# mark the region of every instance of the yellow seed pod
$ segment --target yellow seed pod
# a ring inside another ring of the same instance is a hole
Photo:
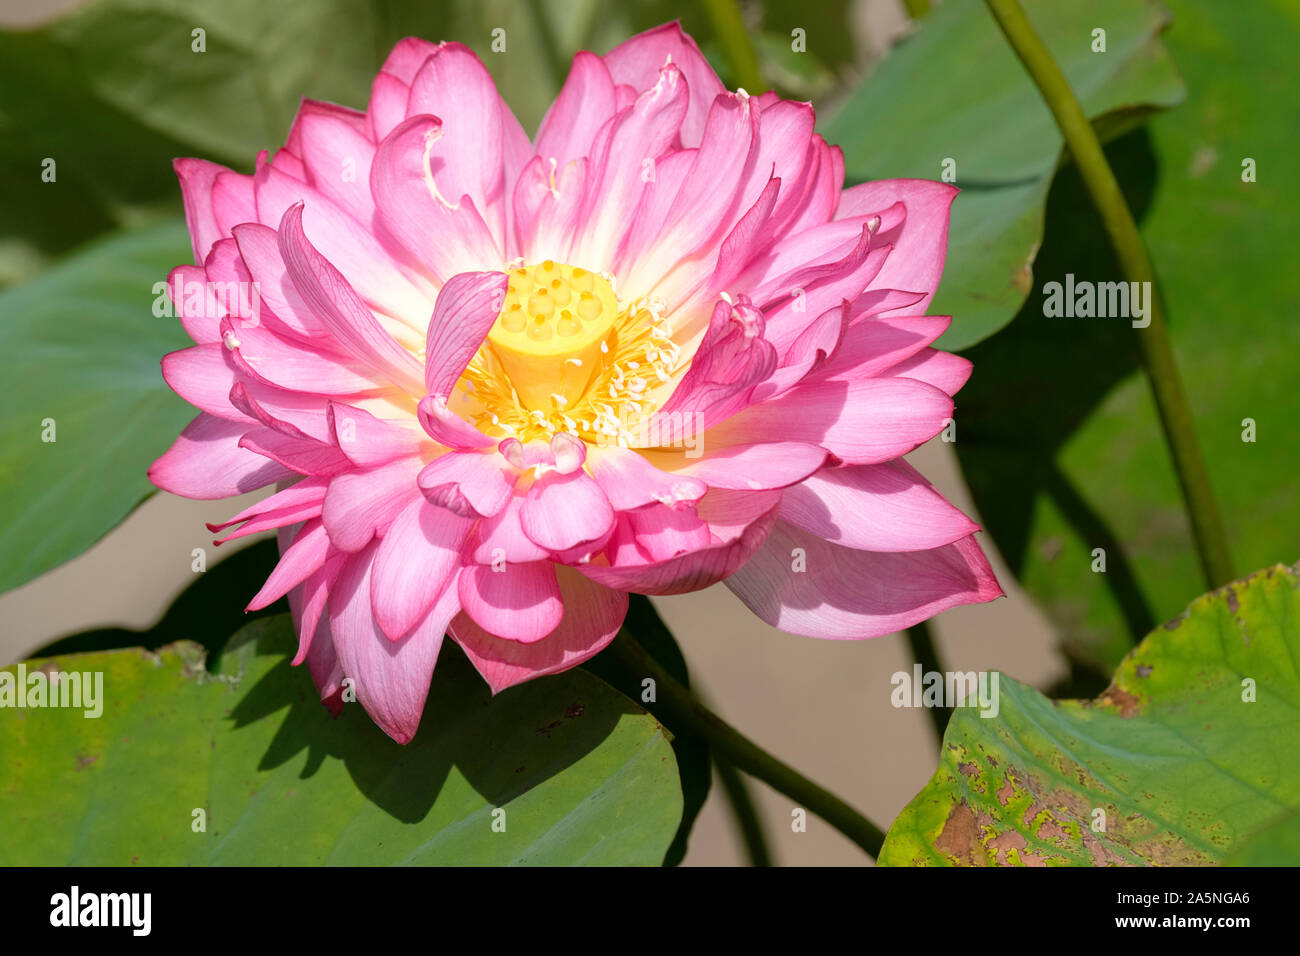
[[[550,409],[554,395],[562,395],[571,403],[579,400],[600,360],[601,343],[608,338],[619,312],[616,294],[606,279],[587,270],[550,260],[510,270],[505,303],[487,339],[511,380],[521,401],[532,408]]]

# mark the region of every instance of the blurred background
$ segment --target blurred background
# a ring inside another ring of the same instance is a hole
[[[850,181],[905,175],[939,179],[951,162],[959,187],[946,280],[931,311],[956,317],[940,344],[975,360],[975,376],[958,398],[958,442],[930,442],[909,460],[980,524],[1007,599],[943,613],[932,623],[937,651],[946,670],[1000,670],[1056,694],[1094,695],[1132,642],[1202,592],[1180,504],[1126,324],[1044,319],[1039,288],[1050,279],[1116,276],[1095,221],[1046,114],[979,2],[934,5],[881,0],[767,0],[739,5],[740,23],[727,20],[729,4],[538,0],[269,4],[170,0],[0,3],[0,290],[0,344],[44,275],[41,321],[53,323],[93,307],[92,283],[146,281],[160,246],[189,261],[170,158],[195,154],[248,172],[257,150],[281,144],[301,94],[364,108],[370,79],[392,42],[406,34],[465,42],[481,55],[526,129],[534,131],[578,48],[604,52],[631,33],[679,17],[730,86],[754,71],[788,97],[813,100],[824,136],[844,146]],[[1108,146],[1166,286],[1176,344],[1241,571],[1296,557],[1295,425],[1296,272],[1268,264],[1295,243],[1287,225],[1295,167],[1294,43],[1300,24],[1295,3],[1108,2],[1030,5]],[[63,359],[72,384],[55,381],[37,414],[100,435],[101,458],[69,464],[0,456],[0,600],[0,665],[21,659],[71,633],[104,627],[148,631],[195,577],[193,549],[204,549],[208,568],[252,539],[213,549],[203,522],[223,520],[252,501],[194,502],[148,493],[142,471],[190,415],[161,385],[156,359],[180,345],[172,327],[155,332],[157,349],[113,357],[113,337],[92,338],[103,359],[83,369],[74,321],[61,353],[27,352],[29,380]],[[904,634],[858,643],[823,642],[782,634],[760,623],[723,587],[655,602],[679,640],[695,685],[718,712],[754,740],[880,822],[891,821],[934,773],[938,745],[929,714],[890,706],[890,675],[914,661]],[[790,800],[752,783],[775,863],[860,865],[862,852],[812,816],[806,832],[792,832]],[[140,238],[139,276],[89,274],[81,287],[47,271],[73,250],[122,230]],[[747,860],[720,787],[714,786],[691,837],[686,865],[726,865]],[[4,399],[0,438],[30,445],[33,408]],[[60,528],[41,523],[37,503],[65,509]],[[57,186],[39,179],[44,158],[58,157]],[[192,29],[206,31],[203,57],[191,52]],[[1259,423],[1258,441],[1242,442],[1244,419]],[[1108,553],[1105,575],[1090,568],[1096,547]],[[1257,163],[1258,181],[1242,181],[1243,159]],[[1107,30],[1108,49],[1096,51],[1093,29]],[[491,51],[495,29],[505,30],[505,51]]]

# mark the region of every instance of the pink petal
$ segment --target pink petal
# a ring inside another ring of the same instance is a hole
[[[627,513],[623,516],[638,548],[652,561],[662,561],[709,546],[712,542],[708,524],[699,517],[694,506],[675,508],[655,503]]]
[[[342,695],[343,668],[334,646],[328,616],[323,616],[318,619],[314,635],[304,656],[309,670],[320,695],[321,701],[336,719],[341,713],[344,703]]]
[[[232,421],[252,423],[251,419],[230,405],[229,392],[238,379],[235,367],[227,349],[216,343],[208,343],[170,353],[163,357],[161,364],[163,378],[176,394],[190,404],[210,414]]]
[[[317,343],[329,340],[329,332],[302,297],[287,274],[279,247],[279,237],[275,230],[259,223],[246,223],[233,228],[233,236],[239,248],[240,255],[258,289],[264,316],[268,310],[283,327],[272,331],[287,331],[301,341]]]
[[[605,647],[616,635],[625,617],[628,603],[627,594],[592,583],[568,568],[557,569],[559,589],[565,612],[559,625],[542,640],[528,643],[496,637],[477,625],[466,613],[452,621],[450,632],[495,694],[507,688],[534,678],[565,671],[589,659]]]
[[[950,326],[951,318],[943,316],[880,316],[850,320],[838,347],[817,371],[817,378],[864,378],[878,376],[916,354],[940,336]]]
[[[352,356],[374,371],[376,375],[402,387],[415,396],[423,393],[423,376],[418,361],[389,335],[343,277],[308,240],[303,230],[303,205],[295,204],[286,211],[280,227],[280,248],[287,271],[299,292],[321,320],[335,340]]]
[[[167,291],[184,330],[197,345],[220,341],[219,322],[224,313],[217,304],[207,285],[207,276],[203,267],[184,265],[172,270],[167,279]]]
[[[631,510],[655,502],[668,504],[697,501],[707,492],[708,484],[698,478],[667,472],[655,467],[639,452],[615,446],[603,447],[596,446],[588,451],[588,468],[615,511]]]
[[[329,444],[334,444],[327,416],[327,400],[324,396],[311,392],[298,392],[268,386],[261,382],[242,376],[228,396],[232,404],[244,414],[244,406],[235,400],[236,386],[261,410],[263,424],[278,423],[282,428],[286,426],[296,434]]]
[[[718,535],[718,541],[698,550],[665,560],[636,562],[628,555],[628,561],[615,566],[594,561],[579,566],[577,570],[590,579],[611,588],[645,594],[675,594],[699,590],[726,578],[742,566],[762,543],[775,519],[780,496],[774,492],[734,495],[717,511],[710,510],[709,499],[723,497],[711,492],[698,506],[698,512]],[[620,518],[620,533],[624,533],[626,518]]]
[[[836,380],[797,386],[780,397],[751,407],[719,425],[709,436],[724,446],[778,440],[816,443],[849,464],[871,464],[899,457],[938,434],[953,412],[952,398],[937,388],[915,380],[878,378],[852,381]]]
[[[758,128],[758,117],[748,98],[724,92],[710,105],[702,141],[678,192],[665,222],[634,269],[630,284],[640,287],[639,281],[657,281],[675,271],[684,272],[683,276],[667,284],[685,289],[713,271],[712,253],[736,220],[747,210],[739,207],[741,189]],[[663,292],[664,298],[676,299],[674,292]]]
[[[245,223],[254,223],[258,221],[255,201],[253,177],[228,171],[218,173],[213,182],[210,198],[213,216],[220,234],[227,237],[232,236],[234,226]]]
[[[506,196],[505,187],[504,141],[507,127],[519,125],[502,101],[490,74],[472,51],[458,43],[444,43],[425,62],[411,84],[407,115],[428,115],[440,118],[443,135],[429,153],[439,191],[453,205],[466,195],[480,212],[498,246],[504,249]]]
[[[857,296],[871,282],[891,254],[887,246],[881,246],[864,228],[857,243],[841,258],[824,266],[812,266],[780,277],[776,286],[764,287],[778,293],[778,300],[763,307],[769,338],[780,353],[784,354],[790,345],[815,318]],[[762,291],[756,290],[753,297],[756,302],[762,301]]]
[[[838,219],[873,213],[901,201],[907,209],[906,220],[895,237],[883,236],[882,240],[893,244],[894,250],[873,282],[873,287],[926,293],[915,311],[919,313],[926,311],[939,284],[946,256],[950,207],[959,190],[945,183],[915,179],[894,179],[864,183],[844,191],[835,214]]]
[[[188,227],[192,242],[195,264],[200,265],[204,262],[213,244],[223,237],[212,208],[212,190],[215,179],[219,174],[232,172],[225,167],[200,159],[175,159],[173,166],[180,183]]]
[[[502,638],[525,643],[541,640],[560,624],[564,609],[556,579],[556,566],[547,560],[524,564],[504,564],[496,567],[476,565],[465,568],[459,578],[459,598],[466,614],[488,632]]]
[[[827,468],[784,491],[779,517],[784,521],[834,543],[854,549],[883,552],[928,550],[952,543],[979,530],[978,526],[948,502],[921,474],[901,459],[880,464]]]
[[[417,406],[417,418],[425,433],[435,442],[448,448],[463,450],[483,449],[496,446],[499,442],[485,434],[450,410],[444,397],[436,394],[430,394],[421,399]]]
[[[808,325],[790,345],[775,372],[752,390],[749,397],[755,403],[781,394],[805,379],[814,370],[824,366],[829,356],[837,352],[843,340],[848,319],[848,303],[843,303],[840,308],[828,310]]]
[[[760,306],[769,307],[790,298],[795,288],[804,288],[813,282],[842,271],[847,258],[850,265],[862,261],[864,249],[869,248],[868,220],[864,216],[845,221],[820,223],[795,235],[783,234],[766,253],[757,259],[743,272],[739,281]],[[839,302],[832,302],[826,308],[837,306]],[[821,313],[812,311],[810,318]]]
[[[454,451],[443,454],[424,467],[418,475],[418,487],[430,501],[463,516],[484,517],[494,515],[505,506],[512,493],[516,476],[513,470],[497,452]]]
[[[772,240],[775,231],[772,219],[781,191],[782,181],[774,177],[767,181],[766,185],[757,198],[722,241],[710,287],[723,288],[731,286],[736,277],[752,264],[755,258]]]
[[[690,92],[689,108],[681,122],[682,144],[690,148],[700,142],[704,132],[708,111],[714,100],[725,88],[691,37],[682,31],[678,23],[672,22],[634,36],[613,49],[603,58],[615,84],[627,84],[639,91],[647,89],[655,84],[660,70],[669,59],[683,74]]]
[[[309,182],[325,196],[352,215],[359,223],[368,224],[374,215],[374,203],[369,187],[371,166],[376,147],[365,135],[364,115],[346,111],[341,115],[331,104],[314,104],[314,108],[308,110],[306,100],[295,121],[294,132],[301,138],[301,154],[309,176]]]
[[[329,431],[331,439],[354,464],[362,468],[374,467],[398,458],[418,454],[424,446],[422,429],[408,419],[381,420],[363,409],[339,402],[328,402]]]
[[[449,280],[438,295],[427,332],[424,386],[429,394],[446,398],[487,336],[503,306],[508,279],[503,272],[476,272],[458,274]]]
[[[333,651],[326,612],[329,591],[347,557],[336,553],[327,559],[324,565],[306,579],[300,587],[290,590],[288,594],[289,604],[295,627],[299,635],[299,649],[290,664],[297,666],[313,657],[320,657],[312,653],[318,637],[329,647],[330,671],[334,668],[337,658]],[[283,529],[279,537],[282,551],[288,545],[283,533],[289,529]],[[316,668],[309,663],[309,669],[316,677]],[[341,667],[336,680],[342,682]],[[323,687],[318,678],[318,687]]]
[[[255,175],[255,187],[259,219],[265,225],[283,228],[285,217],[293,205],[304,204],[301,227],[313,247],[345,276],[348,284],[370,305],[383,313],[400,319],[415,327],[422,327],[428,313],[427,285],[418,287],[411,277],[399,267],[372,232],[318,190],[267,165]],[[282,237],[281,253],[286,254]]]
[[[214,533],[234,525],[241,525],[240,529],[221,538],[221,543],[252,534],[300,523],[319,516],[328,480],[324,478],[305,478],[240,512],[227,521],[215,524],[209,522],[206,527]]]
[[[338,475],[331,480],[323,506],[322,517],[333,545],[341,551],[357,552],[366,546],[375,535],[382,534],[417,492],[415,479],[420,467],[419,458],[405,458],[365,471],[354,471]]]
[[[444,598],[436,603],[414,630],[398,641],[390,641],[379,628],[371,612],[372,572],[376,546],[350,557],[329,597],[330,629],[343,672],[353,680],[357,697],[373,720],[399,744],[411,741],[419,726],[436,661],[448,623],[457,611],[454,588],[447,588]]]
[[[566,475],[553,470],[538,478],[528,491],[520,512],[521,525],[526,535],[540,546],[554,552],[565,551],[602,540],[614,526],[614,512],[598,484],[584,471],[576,471]]]
[[[488,227],[473,200],[443,193],[435,182],[431,165],[432,155],[443,135],[442,124],[436,117],[415,115],[404,121],[380,144],[372,168],[370,186],[376,201],[376,223],[386,238],[405,254],[406,261],[443,283],[455,274],[505,265],[505,250]]]
[[[300,103],[285,144],[285,149],[293,154],[306,160],[312,151],[313,141],[306,131],[310,121],[322,118],[334,120],[345,125],[354,132],[365,135],[367,128],[365,113],[330,102],[303,98]]]
[[[230,333],[223,344],[229,354],[229,359],[243,374],[267,385],[287,390],[302,390],[305,384],[315,393],[323,395],[350,395],[378,390],[383,382],[376,380],[377,373],[355,358],[299,344],[281,337],[261,326],[244,326],[236,329],[227,319],[222,330]],[[217,346],[201,346],[214,351]]]
[[[805,171],[806,190],[798,207],[783,227],[787,234],[795,235],[827,221],[833,212],[842,192],[844,177],[844,162],[840,147],[829,146],[819,135],[813,134],[810,143],[811,159]]]
[[[778,363],[776,349],[763,337],[764,327],[763,315],[743,299],[734,305],[720,300],[714,308],[707,331],[689,367],[671,396],[651,418],[648,427],[651,434],[664,432],[660,421],[689,421],[697,423],[701,432],[750,404],[750,396],[757,385],[772,375]],[[682,436],[694,440],[696,435]]]
[[[178,395],[202,410],[228,420],[254,424],[259,420],[232,402],[231,395],[236,385],[278,420],[292,424],[294,428],[319,439],[328,438],[329,431],[325,416],[325,400],[318,395],[294,392],[269,386],[261,382],[241,377],[235,356],[221,345],[208,344],[168,354],[162,361],[163,377]]]
[[[589,268],[602,268],[614,261],[624,234],[635,225],[632,218],[645,185],[645,160],[655,161],[668,149],[677,133],[687,108],[687,92],[680,71],[671,63],[660,71],[658,81],[638,97],[634,105],[610,121],[602,130],[593,149],[589,171],[590,183],[584,208],[585,227],[575,247],[576,261],[587,263]]]
[[[173,444],[148,470],[149,480],[158,488],[187,498],[209,500],[230,497],[252,491],[275,482],[296,477],[293,471],[239,446],[240,437],[249,426],[244,423],[226,421],[206,413],[200,413],[182,432]]]
[[[987,561],[972,536],[943,547],[927,551],[884,553],[856,550],[832,544],[779,520],[763,545],[743,568],[726,580],[727,586],[764,621],[791,634],[833,639],[859,639],[891,634],[956,605],[987,602],[1003,594]]]
[[[520,515],[525,499],[523,494],[512,494],[504,507],[495,514],[479,521],[475,533],[475,542],[472,559],[476,564],[489,565],[503,561],[513,564],[542,561],[550,557],[548,550],[540,546],[524,533]]]
[[[376,143],[382,142],[406,117],[409,98],[409,85],[390,73],[381,71],[372,82],[371,96],[367,112],[368,126],[371,139]]]
[[[452,581],[452,576],[459,564],[460,550],[473,525],[472,520],[459,517],[420,498],[414,498],[386,530],[377,550],[372,572],[371,600],[374,617],[380,628],[390,639],[397,640],[406,634],[417,624]]]
[[[513,192],[513,207],[517,244],[525,260],[533,262],[549,257],[567,261],[573,258],[571,254],[572,245],[583,222],[583,205],[586,195],[589,164],[586,158],[571,161],[553,170],[548,159],[538,156],[525,164]]]
[[[280,560],[257,595],[247,604],[246,611],[254,611],[266,607],[300,584],[323,566],[329,553],[329,539],[320,520],[312,519],[304,524],[301,530],[281,556]]]
[[[239,440],[239,446],[278,463],[301,475],[326,476],[337,475],[351,468],[351,464],[336,447],[308,437],[299,437],[269,426],[255,426],[247,430]]]
[[[536,155],[544,161],[553,158],[561,166],[570,160],[587,156],[597,133],[603,124],[615,114],[614,86],[604,62],[592,53],[581,51],[574,56],[570,71],[563,87],[541,122],[536,139]]]
[[[390,74],[408,86],[412,83],[426,61],[438,51],[438,45],[417,37],[406,37],[396,43],[381,66],[382,73]]]
[[[922,381],[953,395],[963,387],[973,370],[973,363],[966,358],[936,349],[928,348],[882,373],[882,377],[900,377]]]
[[[815,117],[811,104],[780,100],[760,109],[757,145],[750,167],[749,178],[744,187],[742,206],[752,204],[773,178],[781,182],[780,196],[772,213],[773,228],[782,228],[799,209],[811,184],[809,173],[816,171],[812,145]]]
[[[778,441],[713,448],[711,432],[701,443],[703,456],[692,458],[680,453],[669,453],[647,450],[642,453],[651,464],[669,474],[705,482],[709,487],[740,490],[756,490],[782,488],[802,480],[822,467],[827,458],[827,451],[818,445],[809,443]]]

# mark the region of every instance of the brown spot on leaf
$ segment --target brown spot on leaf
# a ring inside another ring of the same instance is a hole
[[[1019,862],[1026,866],[1042,867],[1046,865],[1045,861],[1040,857],[1033,854],[1026,853],[1027,841],[1023,835],[1013,830],[1008,830],[991,839],[988,844],[989,849],[995,852],[998,865],[1003,866],[1012,866],[1016,862],[1012,858],[1010,851],[1015,850]]]
[[[1042,241],[1035,243],[1023,265],[1016,270],[1012,277],[1012,286],[1023,295],[1028,295],[1033,287],[1033,272],[1032,268]]]
[[[979,844],[980,831],[975,815],[965,801],[960,801],[952,807],[942,830],[934,843],[935,849],[958,860],[973,864],[976,860],[975,851]]]
[[[1055,842],[1062,845],[1069,839],[1069,833],[1066,829],[1049,817],[1041,822],[1036,832],[1039,839],[1050,842]]]
[[[1112,705],[1118,709],[1121,717],[1125,719],[1131,718],[1141,711],[1141,702],[1135,695],[1117,686],[1112,685],[1097,699]]]

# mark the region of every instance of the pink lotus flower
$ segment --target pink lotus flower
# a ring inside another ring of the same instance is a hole
[[[368,713],[400,743],[415,734],[445,631],[458,643],[494,691],[586,661],[615,637],[632,592],[665,596],[724,582],[763,620],[794,634],[853,639],[889,634],[958,604],[987,601],[1002,593],[972,533],[979,530],[900,457],[942,430],[971,363],[930,347],[951,319],[924,315],[942,273],[953,187],[922,180],[876,181],[844,190],[842,154],[815,134],[811,105],[726,91],[693,42],[674,23],[632,38],[603,58],[583,51],[531,143],[474,54],[459,44],[400,41],[376,78],[367,112],[305,100],[284,147],[246,176],[195,158],[176,162],[197,262],[172,272],[173,296],[194,346],[163,359],[165,381],[201,412],[149,472],[160,489],[211,500],[275,484],[277,492],[222,524],[230,538],[278,528],[283,557],[249,609],[289,596],[305,660],[327,705],[338,712],[345,674]]]

